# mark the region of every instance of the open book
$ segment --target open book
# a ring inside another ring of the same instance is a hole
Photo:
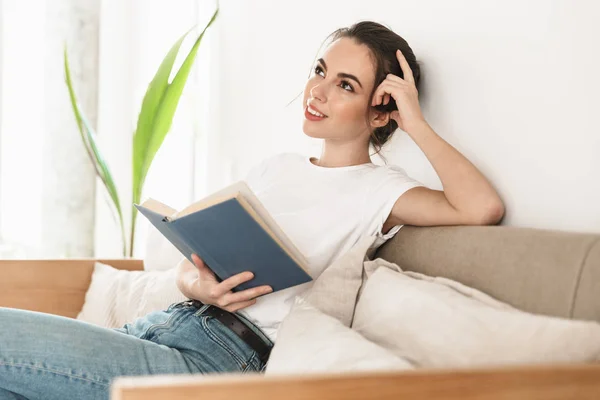
[[[273,292],[311,281],[306,260],[277,224],[245,182],[240,181],[178,211],[154,199],[148,199],[136,207],[188,260],[192,261],[191,254],[196,253],[221,281],[241,272],[250,271],[254,273],[253,279],[240,285],[232,290],[237,291],[268,284],[273,288]]]

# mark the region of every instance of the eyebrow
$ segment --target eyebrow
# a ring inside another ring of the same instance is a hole
[[[345,73],[340,72],[339,74],[338,72],[338,77],[344,78],[348,78],[353,80],[357,82],[360,87],[362,88],[362,84],[360,82],[357,77],[351,74]],[[325,69],[326,70],[327,70],[327,66],[325,62],[322,58],[319,58],[318,61],[319,62],[322,64]]]

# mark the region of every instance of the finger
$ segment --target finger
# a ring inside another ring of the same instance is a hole
[[[224,296],[224,299],[227,304],[230,304],[247,301],[272,292],[273,291],[271,287],[267,285],[257,287],[237,292],[232,292]]]
[[[383,104],[386,105],[390,102],[390,96],[389,94],[385,94],[384,99],[384,100]]]
[[[374,106],[378,105],[383,103],[385,95],[389,97],[388,103],[393,98],[395,99],[394,93],[397,93],[398,90],[402,90],[403,85],[399,84],[399,83],[388,80],[384,80],[376,91],[374,97],[372,104]]]
[[[192,254],[192,259],[194,262],[194,266],[198,269],[200,277],[205,278],[209,277],[214,278],[215,278],[215,274],[208,268],[202,259],[195,254]]]
[[[235,312],[239,310],[250,306],[256,303],[256,302],[255,298],[254,300],[249,300],[249,301],[232,304],[229,305],[224,308],[223,309],[230,312]]]
[[[404,85],[408,84],[408,81],[405,80],[396,75],[392,74],[388,74],[386,77],[386,80],[397,84]]]
[[[192,253],[191,257],[193,262],[196,267],[200,266],[203,267],[204,265],[204,263],[202,259],[196,254]]]
[[[378,105],[378,97],[379,87],[374,94],[373,97],[371,104],[372,107],[374,107]]]
[[[254,273],[247,271],[232,276],[219,283],[215,289],[215,297],[221,297],[227,293],[232,291],[232,289],[243,283],[248,281],[254,278]]]
[[[385,89],[384,80],[376,90],[376,91],[373,97],[372,106],[376,106],[382,103],[383,98],[386,93]]]
[[[414,83],[414,77],[412,71],[412,70],[409,65],[401,51],[399,49],[396,51],[396,55],[399,62],[404,75],[404,80],[408,81],[409,82]]]

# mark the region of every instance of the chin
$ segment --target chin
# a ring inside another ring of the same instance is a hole
[[[310,122],[306,121],[304,121],[302,128],[303,131],[306,136],[313,138],[319,139],[323,139],[325,138],[323,134],[321,133],[319,129],[315,129],[315,127],[314,126],[310,126]]]

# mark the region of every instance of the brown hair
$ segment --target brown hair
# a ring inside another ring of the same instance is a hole
[[[370,21],[361,21],[349,27],[338,29],[330,34],[326,39],[331,39],[330,43],[342,38],[350,38],[361,44],[365,45],[370,49],[375,66],[375,84],[372,92],[369,97],[369,107],[373,98],[374,92],[390,73],[404,79],[403,73],[396,57],[396,49],[400,50],[406,59],[414,75],[415,85],[418,91],[421,74],[421,70],[413,51],[403,38],[382,24]],[[375,154],[379,153],[382,147],[389,139],[398,127],[397,122],[390,118],[389,123],[382,127],[376,128],[371,134],[370,142],[376,150]],[[386,106],[382,104],[375,107],[377,111],[390,112],[398,109],[392,98]]]

